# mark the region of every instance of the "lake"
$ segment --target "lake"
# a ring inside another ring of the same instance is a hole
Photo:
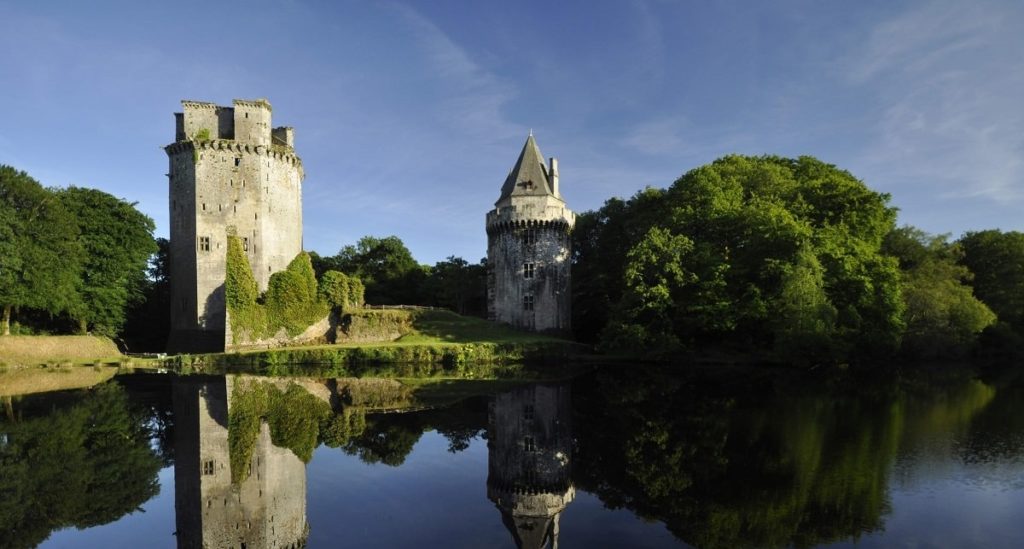
[[[0,426],[0,544],[4,547],[474,547],[847,547],[1024,547],[1024,383],[927,372],[878,377],[853,373],[823,374],[736,368],[700,369],[642,366],[601,366],[569,374],[519,375],[477,380],[332,377],[328,378],[127,374],[87,390],[65,391],[6,399]]]

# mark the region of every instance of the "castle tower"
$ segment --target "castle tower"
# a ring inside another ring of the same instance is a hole
[[[234,377],[200,378],[180,377],[174,381],[173,398],[175,421],[175,505],[177,546],[182,549],[200,549],[208,547],[244,547],[248,549],[304,547],[309,531],[306,515],[306,466],[291,450],[273,445],[267,423],[261,423],[248,468],[249,476],[239,483],[232,483],[228,422]]]
[[[571,420],[571,388],[567,385],[533,385],[495,396],[489,405],[487,496],[501,511],[503,521],[519,548],[558,547],[559,516],[574,498],[575,490],[571,482],[572,435]]]
[[[569,234],[575,222],[575,214],[567,207],[560,193],[557,159],[553,158],[546,164],[531,132],[514,167],[506,179],[495,207],[485,216],[488,239],[488,315],[491,320],[507,323],[520,328],[538,331],[568,332],[571,327],[570,261],[571,244]]]
[[[262,100],[234,100],[231,108],[203,102],[182,101],[183,113],[175,113],[176,127],[175,143],[165,147],[169,160],[171,326],[168,347],[171,352],[223,351],[225,343],[225,307],[224,290],[227,237],[231,233],[241,238],[260,290],[265,291],[271,274],[281,270],[302,250],[301,182],[304,176],[301,160],[295,153],[292,127],[271,128],[271,104]]]

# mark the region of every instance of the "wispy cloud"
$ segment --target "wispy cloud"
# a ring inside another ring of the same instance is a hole
[[[1010,8],[1004,3],[998,11],[986,2],[925,3],[877,25],[869,34],[864,48],[847,58],[848,78],[853,86],[862,86],[879,104],[874,122],[874,143],[866,151],[867,161],[876,171],[886,173],[888,178],[928,186],[935,193],[949,198],[982,197],[1001,202],[1024,200],[1024,114],[1019,98],[1024,97],[1024,75],[1018,55],[1024,50],[1024,38],[1019,31],[1024,20],[1024,10]]]

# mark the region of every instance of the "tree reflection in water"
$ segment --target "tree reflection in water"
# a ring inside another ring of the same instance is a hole
[[[662,370],[638,367],[623,371],[604,371],[581,382],[576,392],[575,418],[579,448],[575,478],[579,488],[595,493],[609,508],[628,507],[644,517],[663,521],[679,539],[700,547],[805,547],[842,540],[857,540],[861,535],[882,529],[889,510],[889,478],[898,455],[932,431],[963,429],[993,398],[995,390],[977,381],[958,383],[951,389],[937,392],[933,386],[917,395],[889,383],[852,390],[850,382],[804,384],[762,376],[754,383],[724,374],[667,374]]]
[[[112,522],[137,509],[159,492],[157,473],[161,466],[161,459],[148,443],[151,436],[142,411],[130,405],[127,394],[117,382],[109,382],[91,389],[43,396],[35,403],[36,397],[25,398],[25,410],[9,401],[9,413],[0,418],[0,547],[11,548],[34,547],[49,537],[52,532],[65,527],[86,528]]]

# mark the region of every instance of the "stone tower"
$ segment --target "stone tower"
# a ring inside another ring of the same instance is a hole
[[[201,549],[209,547],[244,547],[248,549],[293,548],[305,547],[309,531],[306,515],[306,466],[291,450],[273,445],[267,423],[261,423],[248,468],[249,475],[239,483],[232,483],[228,422],[235,376],[214,378],[180,377],[174,381],[175,446],[174,483],[176,538],[179,549]]]
[[[503,522],[512,535],[517,547],[531,549],[545,547],[558,548],[559,517],[576,495],[571,479],[572,439],[571,414],[571,389],[567,384],[557,385],[536,385],[518,389],[493,397],[489,409],[488,434],[488,497],[500,510]]]
[[[495,207],[485,216],[488,238],[488,315],[491,320],[507,323],[520,328],[537,331],[568,332],[571,327],[570,261],[571,244],[569,234],[575,222],[575,214],[567,207],[560,193],[557,159],[553,158],[546,164],[531,132],[514,167],[506,179]]]
[[[294,130],[289,127],[271,128],[271,104],[262,100],[234,100],[231,108],[203,102],[182,101],[183,112],[175,113],[176,127],[175,143],[164,147],[169,157],[171,331],[167,345],[171,352],[223,351],[225,343],[225,307],[224,290],[227,235],[234,234],[240,237],[261,292],[265,291],[271,274],[281,270],[302,250],[301,182],[304,174],[300,158],[294,153]]]

